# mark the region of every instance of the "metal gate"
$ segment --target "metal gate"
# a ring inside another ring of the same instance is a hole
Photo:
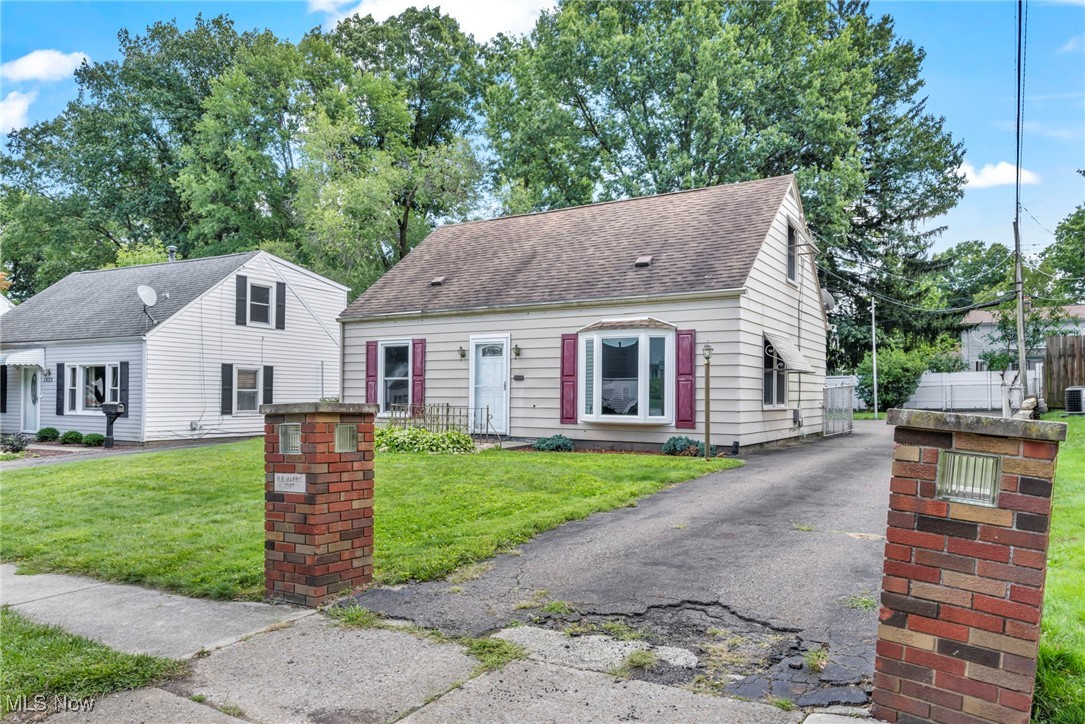
[[[837,386],[824,388],[823,426],[823,436],[827,437],[840,434],[850,434],[853,430],[853,405],[854,387],[850,385]]]

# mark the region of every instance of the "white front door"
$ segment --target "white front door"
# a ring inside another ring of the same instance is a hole
[[[22,431],[36,433],[40,425],[40,368],[34,367],[22,367],[22,387],[21,391],[22,409]]]
[[[492,432],[508,434],[507,410],[508,406],[508,339],[497,339],[472,340],[472,400],[471,407],[475,408],[473,430],[474,434],[486,434]]]

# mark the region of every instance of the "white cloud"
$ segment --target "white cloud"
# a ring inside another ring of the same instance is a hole
[[[442,13],[455,17],[463,31],[472,35],[480,42],[487,41],[499,33],[522,35],[532,30],[541,10],[553,8],[557,0],[503,0],[499,2],[480,2],[476,0],[442,0],[429,6],[438,5]],[[345,18],[354,15],[371,15],[379,22],[401,13],[407,8],[420,5],[410,0],[363,0],[357,4],[340,0],[309,0],[309,11],[328,14],[325,27],[333,27]]]
[[[967,183],[970,188],[985,188],[1016,184],[1016,165],[1001,160],[996,164],[987,164],[978,170],[971,164],[963,163],[958,172],[965,177]],[[1040,177],[1035,173],[1021,168],[1021,183],[1025,185],[1034,185],[1040,183]]]
[[[6,80],[14,82],[32,81],[47,82],[65,79],[73,73],[88,56],[81,52],[64,53],[51,49],[43,49],[34,51],[15,60],[4,63],[0,68],[0,75]]]
[[[36,98],[37,92],[23,93],[12,91],[0,101],[0,134],[6,134],[14,130],[24,127],[27,123],[27,115],[29,107]]]
[[[1082,49],[1083,40],[1085,40],[1085,35],[1075,35],[1070,38],[1058,50],[1059,53],[1071,53]]]

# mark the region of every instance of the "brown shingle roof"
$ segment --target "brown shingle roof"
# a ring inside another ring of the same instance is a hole
[[[962,325],[994,324],[998,322],[994,312],[986,309],[975,309],[969,311],[962,321]],[[1085,305],[1069,305],[1062,308],[1071,320],[1085,320]]]
[[[440,227],[346,309],[344,320],[399,313],[497,308],[532,304],[613,299],[742,287],[794,176],[789,175],[773,178]],[[635,268],[637,257],[652,256],[651,266]],[[446,276],[442,285],[430,286],[436,276]]]

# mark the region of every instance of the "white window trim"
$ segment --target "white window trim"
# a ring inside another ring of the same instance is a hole
[[[259,415],[262,402],[263,367],[258,365],[252,366],[234,364],[233,397],[233,415],[252,416]],[[254,410],[241,410],[239,404],[239,396],[240,390],[238,382],[239,371],[256,371],[256,404]]]
[[[578,421],[586,423],[608,423],[642,425],[674,425],[676,359],[674,330],[646,329],[607,329],[578,335],[577,358],[577,405]],[[603,337],[639,337],[638,374],[638,401],[638,416],[602,414],[602,376],[601,349]],[[649,364],[650,337],[661,337],[665,339],[664,416],[648,416],[649,378],[647,372]],[[596,375],[593,381],[593,410],[600,411],[590,415],[584,413],[586,380],[586,351],[588,343],[593,345]]]
[[[497,335],[469,336],[469,377],[468,381],[469,393],[469,408],[474,410],[476,406],[475,397],[475,355],[477,346],[493,343],[503,343],[505,387],[505,408],[504,429],[496,431],[501,434],[509,434],[511,407],[511,361],[510,357],[511,339],[511,334],[495,334]]]
[[[787,224],[787,233],[785,237],[785,277],[787,282],[794,287],[799,287],[802,273],[802,257],[800,250],[803,246],[803,242],[797,225],[788,217]],[[789,238],[794,235],[795,276],[793,278],[788,272],[792,248],[789,242]]]
[[[275,284],[261,283],[250,279],[248,282],[248,293],[246,307],[246,320],[248,326],[252,326],[270,328],[274,327],[276,307],[275,290]],[[268,322],[253,321],[252,316],[253,296],[252,291],[254,287],[264,288],[268,289]]]
[[[117,369],[118,378],[117,395],[117,401],[120,402],[119,362],[73,363],[70,367],[76,370],[75,401],[76,405],[74,409],[68,406],[69,398],[69,393],[72,388],[69,384],[70,380],[70,373],[67,365],[65,371],[65,415],[99,416],[103,414],[100,408],[84,408],[84,392],[86,385],[85,377],[87,368],[100,367],[105,367],[106,395],[106,402],[110,401],[109,396],[111,373],[112,369]],[[41,397],[39,390],[39,406]]]
[[[763,410],[776,410],[787,409],[789,406],[791,373],[786,367],[782,370],[778,369],[774,369],[773,383],[775,392],[779,372],[784,372],[783,395],[783,401],[775,403],[766,403],[764,400],[764,386],[765,382],[764,378],[765,374],[768,370],[764,368],[764,357],[765,353],[764,346],[769,344],[767,339],[763,337],[762,352],[762,383],[761,398]],[[782,357],[778,352],[774,352],[775,358],[783,361]],[[778,396],[774,394],[774,400]]]
[[[407,375],[408,407],[413,403],[413,345],[411,339],[388,339],[386,340],[378,340],[377,349],[377,393],[378,417],[390,417],[391,411],[385,411],[385,391],[384,348],[388,346],[406,346],[408,351],[407,368]]]

